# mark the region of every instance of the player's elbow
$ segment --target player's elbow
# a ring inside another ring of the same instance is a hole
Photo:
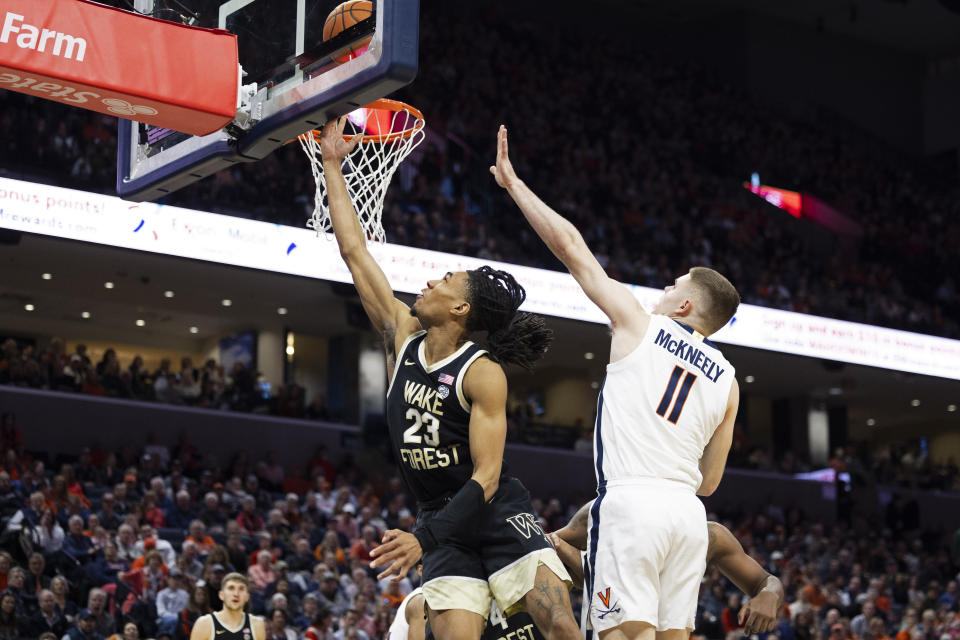
[[[484,501],[488,501],[492,498],[499,488],[499,474],[495,475],[491,474],[475,473],[473,479],[480,485],[483,490],[484,496]]]
[[[341,257],[348,266],[366,251],[366,245],[363,239],[355,239],[340,241],[338,244]]]
[[[711,496],[718,488],[720,481],[720,477],[715,478],[709,478],[705,476],[697,491],[697,495],[705,497]]]

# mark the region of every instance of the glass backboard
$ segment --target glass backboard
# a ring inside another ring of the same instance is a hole
[[[411,82],[417,73],[419,0],[370,0],[373,13],[324,41],[324,22],[342,0],[136,0],[136,10],[155,17],[201,27],[225,29],[238,36],[239,61],[243,72],[237,119],[225,129],[206,136],[194,136],[126,120],[119,123],[117,191],[122,198],[139,201],[156,199],[236,163],[256,161],[306,131],[322,126],[327,120],[350,112]]]

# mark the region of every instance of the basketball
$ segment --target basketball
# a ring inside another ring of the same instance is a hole
[[[323,29],[323,40],[326,41],[336,36],[346,29],[371,16],[373,12],[371,0],[349,0],[336,7],[326,18]],[[371,40],[371,36],[359,41],[342,50],[346,53],[334,59],[339,63],[344,63],[363,53]]]

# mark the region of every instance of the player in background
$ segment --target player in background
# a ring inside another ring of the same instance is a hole
[[[387,633],[386,640],[424,640],[426,631],[425,603],[421,587],[417,587],[406,596],[398,607],[395,617]]]
[[[392,444],[404,481],[421,508],[413,533],[390,529],[373,553],[372,567],[387,567],[378,577],[400,579],[423,557],[423,593],[433,634],[440,640],[479,640],[494,597],[505,612],[526,607],[549,640],[582,639],[572,614],[567,588],[569,576],[539,525],[526,489],[518,480],[500,475],[506,434],[507,385],[501,362],[530,367],[548,349],[550,334],[539,317],[517,311],[526,293],[510,274],[487,267],[454,273],[429,281],[411,308],[395,298],[386,276],[370,254],[341,170],[341,162],[361,138],[343,139],[345,118],[325,125],[320,143],[333,229],[342,257],[350,271],[364,308],[395,363],[387,395],[387,420]],[[487,331],[483,347],[466,339],[473,331]]]
[[[586,581],[591,599],[591,623],[602,640],[685,640],[694,624],[699,582],[704,571],[707,546],[706,514],[697,494],[710,496],[720,483],[731,441],[740,396],[732,365],[706,337],[723,328],[733,317],[740,299],[731,282],[712,269],[697,266],[667,286],[651,315],[647,313],[627,287],[608,277],[574,226],[544,203],[517,176],[509,159],[506,127],[500,126],[496,165],[490,168],[498,184],[508,192],[538,235],[572,274],[587,296],[608,316],[613,332],[605,382],[599,394],[594,449],[598,496],[591,509]]]
[[[776,628],[778,615],[783,610],[784,590],[780,580],[768,572],[746,553],[736,537],[724,526],[711,520],[707,523],[709,540],[705,564],[714,566],[750,599],[740,610],[738,620],[744,627],[744,636],[772,631]],[[566,526],[548,535],[568,569],[574,581],[582,585],[584,576],[582,554],[587,547],[590,502],[582,506]]]
[[[250,598],[247,578],[240,573],[228,573],[222,580],[219,596],[223,604],[222,610],[199,617],[191,630],[190,640],[266,640],[265,621],[261,618],[246,613],[245,608]]]

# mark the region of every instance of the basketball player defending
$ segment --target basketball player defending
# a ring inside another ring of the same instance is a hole
[[[666,287],[651,316],[626,287],[608,277],[575,227],[545,204],[516,175],[509,160],[506,128],[501,126],[498,136],[497,164],[490,169],[499,185],[508,191],[534,230],[571,273],[587,295],[608,316],[612,329],[611,351],[605,382],[599,394],[594,445],[598,495],[590,511],[590,541],[586,568],[592,627],[603,640],[685,639],[693,627],[700,581],[704,572],[708,539],[705,511],[697,495],[710,495],[720,483],[731,442],[739,395],[733,367],[706,337],[726,326],[738,307],[740,297],[727,279],[710,268],[695,267]]]
[[[707,522],[709,544],[705,564],[715,567],[751,599],[740,610],[738,617],[745,636],[773,631],[776,627],[779,613],[782,609],[784,600],[784,589],[781,581],[768,572],[744,551],[742,545],[730,531],[719,522]],[[587,548],[589,512],[592,502],[583,505],[566,526],[548,535],[574,580],[582,584],[584,578],[582,554]]]
[[[194,623],[189,640],[266,640],[265,622],[262,618],[251,616],[244,611],[250,597],[247,578],[240,573],[230,573],[223,578],[219,595],[224,605],[221,611],[202,616]]]
[[[395,298],[388,281],[366,247],[365,234],[355,213],[341,170],[341,161],[360,139],[343,140],[344,119],[326,125],[320,143],[333,229],[339,248],[372,324],[383,336],[393,372],[387,395],[387,416],[391,441],[406,484],[421,508],[413,534],[393,529],[385,533],[382,545],[373,551],[372,567],[389,567],[378,576],[400,579],[423,557],[423,591],[431,629],[438,640],[478,640],[491,607],[491,595],[506,612],[525,607],[549,640],[582,638],[571,611],[567,587],[569,576],[536,520],[527,490],[516,478],[500,477],[506,430],[507,382],[500,362],[529,367],[548,349],[550,334],[539,317],[517,311],[526,294],[510,274],[487,267],[449,274],[428,282],[411,309]],[[466,339],[472,331],[487,331],[483,348]]]

